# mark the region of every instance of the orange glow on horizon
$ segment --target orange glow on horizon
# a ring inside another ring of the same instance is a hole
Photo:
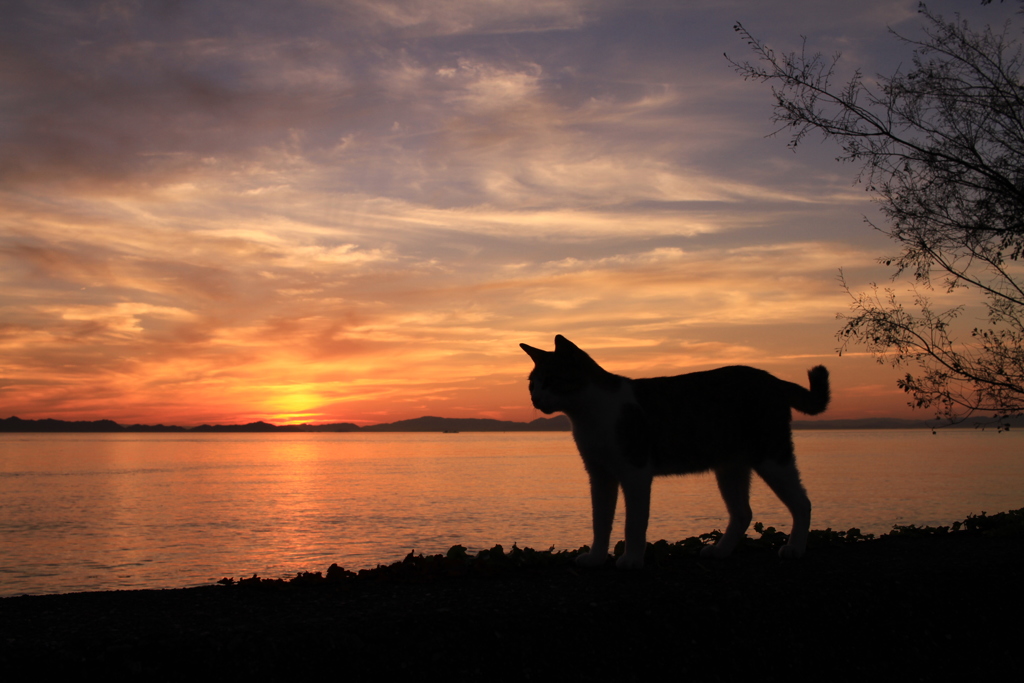
[[[55,418],[69,420],[112,419],[123,424],[242,424],[259,421],[280,425],[342,423],[367,425],[426,416],[457,417],[485,417],[526,422],[543,416],[530,405],[525,378],[531,366],[529,359],[517,349],[503,359],[495,354],[494,367],[479,377],[461,376],[444,365],[429,366],[413,357],[398,367],[418,366],[422,369],[416,377],[403,380],[399,367],[384,373],[372,363],[363,377],[345,364],[294,366],[292,384],[279,377],[272,383],[235,375],[161,385],[158,401],[147,385],[154,380],[142,374],[110,378],[110,383],[77,397],[48,388],[36,389],[29,387],[21,393],[19,408],[4,401],[5,412],[26,419]],[[834,400],[829,410],[820,419],[890,416],[925,419],[932,416],[906,407],[907,397],[891,383],[891,370],[863,356],[801,358],[785,360],[753,357],[746,363],[767,369],[786,379],[805,384],[806,368],[822,362],[832,371]],[[590,349],[593,356],[611,371],[633,377],[666,375],[743,362],[742,353],[722,357],[720,362],[706,362],[690,367],[672,367],[661,354],[654,358],[635,349]],[[316,381],[315,376],[351,377],[350,383],[331,379]],[[49,408],[59,397],[66,408],[57,412]],[[551,343],[530,338],[526,341],[548,347]],[[256,374],[270,374],[263,364]]]

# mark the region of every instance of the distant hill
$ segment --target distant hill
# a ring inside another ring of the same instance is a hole
[[[351,423],[339,423],[315,425],[275,425],[262,421],[239,425],[202,425],[191,428],[162,425],[122,425],[110,420],[84,421],[67,421],[52,419],[24,420],[14,416],[0,420],[0,432],[99,433],[164,432],[239,433],[340,432],[531,432],[570,431],[570,422],[566,416],[559,415],[549,418],[539,418],[527,423],[481,418],[449,418],[428,416],[389,423],[361,427]],[[974,428],[997,429],[1024,429],[1024,416],[1006,418],[974,417],[952,425],[944,425],[937,421],[916,420],[892,418],[872,418],[837,420],[799,420],[792,423],[794,430],[875,429],[947,429]]]
[[[563,414],[552,418],[539,418],[528,423],[489,419],[424,417],[392,423],[363,427],[350,423],[340,423],[316,425],[288,425],[278,426],[262,421],[239,425],[212,425],[206,424],[191,428],[161,425],[138,425],[124,426],[110,420],[86,421],[65,421],[52,419],[26,420],[15,417],[0,419],[0,432],[38,432],[61,433],[68,432],[91,433],[145,432],[253,433],[288,432],[509,432],[536,431],[568,431],[570,427],[568,419]]]
[[[1000,418],[985,417],[971,417],[954,424],[949,424],[939,420],[921,420],[890,418],[874,418],[823,420],[795,420],[792,424],[793,430],[876,429],[981,429],[1000,429],[1007,430],[1011,428],[1019,429],[1024,428],[1024,416],[1016,416]]]
[[[360,431],[367,432],[508,432],[535,431],[568,431],[570,427],[569,420],[563,414],[552,418],[539,418],[528,423],[478,418],[459,418],[423,417],[384,424],[363,427]]]
[[[25,420],[13,416],[6,419],[0,419],[0,432],[98,432],[153,431],[187,431],[181,427],[135,425],[128,428],[110,420],[84,421],[66,421],[53,419]]]

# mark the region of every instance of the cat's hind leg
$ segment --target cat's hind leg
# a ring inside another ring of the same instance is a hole
[[[791,512],[793,520],[793,524],[788,543],[780,549],[779,554],[784,559],[801,557],[805,552],[811,517],[811,503],[801,482],[799,472],[793,459],[784,465],[772,460],[766,460],[754,468],[759,475]]]
[[[576,557],[576,563],[582,566],[589,567],[601,566],[605,564],[608,558],[610,537],[618,495],[619,484],[616,478],[609,473],[597,470],[589,472],[592,509],[593,543],[589,552]]]
[[[745,535],[752,518],[752,513],[749,503],[749,494],[751,470],[745,466],[727,466],[715,470],[718,486],[729,513],[729,522],[725,532],[715,545],[702,548],[701,557],[725,558],[729,556]]]

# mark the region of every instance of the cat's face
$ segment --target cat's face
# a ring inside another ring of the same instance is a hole
[[[591,382],[592,366],[597,366],[588,356],[571,342],[560,335],[555,338],[555,351],[551,352],[535,348],[525,344],[520,344],[521,348],[534,360],[535,366],[529,377],[529,387],[533,406],[547,414],[569,410],[577,398],[587,389]]]

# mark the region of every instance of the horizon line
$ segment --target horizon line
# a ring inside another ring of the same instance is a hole
[[[566,415],[560,413],[550,417],[539,417],[527,422],[475,417],[443,417],[428,415],[389,422],[361,425],[350,422],[332,422],[289,424],[276,424],[260,420],[246,423],[220,424],[204,423],[192,426],[157,424],[123,424],[108,418],[93,420],[66,420],[58,418],[23,419],[13,415],[7,418],[0,418],[0,433],[60,431],[64,432],[171,431],[251,431],[323,431],[344,432],[367,431],[388,431],[387,427],[409,427],[427,421],[433,421],[430,426],[423,425],[424,429],[397,429],[393,431],[445,431],[444,426],[461,431],[510,431],[493,427],[509,427],[516,431],[571,431],[571,423]],[[791,421],[792,429],[893,429],[951,427],[981,427],[1000,424],[1007,430],[1012,422],[1017,426],[1024,426],[1024,416],[997,419],[990,416],[972,416],[954,424],[944,419],[877,417],[825,419],[800,419]],[[472,429],[472,427],[490,425],[492,429]],[[531,426],[541,427],[538,429],[522,429]]]

